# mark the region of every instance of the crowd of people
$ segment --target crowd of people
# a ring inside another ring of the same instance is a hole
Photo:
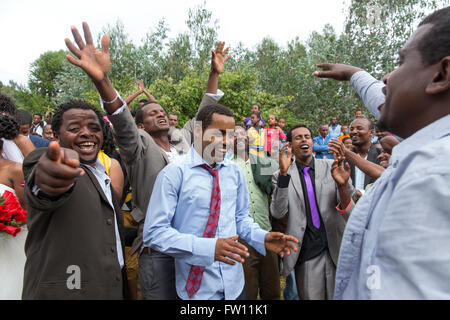
[[[315,77],[350,82],[375,120],[376,125],[359,109],[351,123],[339,123],[339,114],[319,126],[316,138],[310,128],[300,123],[286,129],[286,120],[270,113],[264,120],[259,104],[249,106],[247,119],[237,121],[230,109],[218,103],[226,93],[219,89],[219,79],[230,57],[223,41],[212,51],[210,72],[206,89],[195,116],[180,129],[177,114],[167,113],[141,81],[137,82],[138,90],[124,100],[107,77],[111,66],[108,35],[103,36],[100,49],[95,48],[89,26],[83,22],[84,39],[74,26],[72,32],[75,42],[64,40],[71,53],[66,59],[87,74],[99,93],[102,111],[83,100],[72,100],[58,106],[53,114],[39,115],[17,108],[9,97],[0,94],[0,195],[11,192],[27,213],[26,225],[12,233],[14,225],[0,213],[0,232],[8,236],[0,239],[0,274],[8,280],[0,289],[0,299],[256,300],[399,299],[449,299],[450,293],[447,283],[450,258],[445,248],[450,242],[450,171],[447,160],[450,155],[450,31],[450,6],[425,18],[400,53],[400,65],[380,82],[361,68],[342,64],[319,64]],[[129,105],[143,94],[135,111]],[[282,293],[280,274],[286,281]]]

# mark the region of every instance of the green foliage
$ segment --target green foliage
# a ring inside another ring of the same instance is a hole
[[[300,122],[308,125],[317,135],[319,125],[330,121],[331,117],[336,116],[341,124],[350,124],[356,110],[365,108],[360,99],[349,84],[330,80],[318,79],[313,76],[319,62],[344,63],[364,68],[378,79],[395,68],[398,52],[422,18],[432,11],[449,4],[449,0],[349,0],[344,30],[342,34],[337,34],[331,25],[326,25],[321,32],[314,31],[304,43],[296,38],[283,45],[277,43],[269,37],[262,39],[254,49],[246,48],[242,43],[228,44],[232,56],[220,78],[219,88],[226,93],[220,102],[233,110],[238,124],[250,114],[250,106],[255,103],[261,106],[264,119],[270,114],[286,118],[286,129]],[[186,22],[186,30],[172,38],[168,36],[170,29],[165,20],[161,20],[146,35],[140,44],[133,43],[120,20],[103,28],[97,37],[97,46],[104,33],[110,34],[111,71],[109,75],[114,86],[124,98],[137,91],[136,81],[141,79],[167,112],[177,112],[181,125],[194,116],[206,88],[211,52],[218,43],[219,24],[204,2],[188,11]],[[86,100],[95,105],[99,106],[99,98],[94,87],[86,75],[78,68],[71,65],[63,56],[68,52],[61,51],[55,52],[49,51],[42,54],[30,67],[29,89],[11,82],[7,85],[0,84],[0,91],[12,97],[19,108],[42,113],[52,110],[54,106],[74,98]],[[136,107],[139,96],[130,106]]]
[[[257,103],[265,110],[272,110],[271,113],[281,114],[292,97],[288,97],[271,94],[257,89],[257,75],[247,70],[239,70],[241,71],[226,72],[221,75],[219,83],[219,87],[225,94],[220,103],[227,106],[233,111],[237,123],[242,123],[245,117],[250,115],[250,107],[253,103]],[[182,125],[195,116],[200,102],[205,91],[209,73],[209,69],[199,74],[193,71],[189,72],[184,79],[176,83],[172,79],[164,80],[157,80],[150,86],[150,90],[160,104],[165,108],[166,112],[174,112],[179,114],[179,123]],[[289,119],[293,122],[297,120]]]
[[[65,59],[65,54],[63,50],[58,51],[48,51],[40,55],[40,57],[33,62],[30,67],[30,74],[29,78],[28,85],[31,91],[41,95],[42,96],[46,96],[51,98],[55,96],[57,92],[54,81],[57,75],[63,71],[63,62]]]

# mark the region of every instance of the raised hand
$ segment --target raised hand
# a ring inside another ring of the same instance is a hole
[[[363,71],[363,69],[356,67],[348,65],[342,64],[337,64],[323,63],[316,66],[324,71],[314,71],[314,75],[319,78],[329,78],[340,81],[349,81],[353,74],[359,71]]]
[[[340,148],[332,148],[336,151],[333,152],[334,160],[333,165],[332,163],[331,173],[333,178],[339,186],[343,186],[346,185],[350,177],[351,172],[349,163],[345,161],[345,156],[343,152],[342,152]]]
[[[63,148],[61,148],[58,142],[51,142],[46,152],[41,157],[36,167],[35,180],[35,184],[45,193],[52,195],[59,195],[68,191],[74,184],[76,178],[81,176],[84,174],[84,170],[80,168],[79,156],[74,150]]]
[[[282,147],[281,151],[280,149],[279,157],[280,175],[287,175],[287,172],[292,163],[293,160],[292,155],[292,151],[291,144],[292,143],[288,142]],[[285,153],[287,148],[287,156]]]
[[[224,51],[225,42],[219,42],[217,49],[215,51],[213,50],[211,51],[212,55],[211,65],[211,69],[219,74],[221,74],[224,68],[225,63],[232,57],[230,55],[226,56],[228,52],[229,48],[227,47]]]
[[[265,241],[265,245],[266,249],[273,252],[277,254],[282,258],[286,255],[285,254],[289,256],[291,254],[291,250],[298,251],[296,243],[299,243],[298,239],[293,236],[288,235],[278,232],[270,232],[266,234]]]
[[[99,82],[105,79],[111,67],[109,51],[109,46],[110,40],[108,35],[104,35],[101,40],[101,50],[98,50],[94,45],[92,36],[88,24],[85,22],[82,23],[84,33],[85,43],[83,40],[77,28],[73,26],[71,28],[74,39],[77,45],[76,47],[67,37],[65,40],[66,45],[70,51],[76,58],[68,54],[66,57],[70,63],[83,69],[87,75],[91,78],[94,83]]]
[[[144,92],[145,88],[143,80],[138,80],[136,84],[138,85],[139,90],[141,93]]]
[[[223,262],[231,265],[235,265],[235,261],[243,264],[244,260],[242,257],[249,257],[248,249],[243,245],[237,241],[240,236],[236,235],[234,237],[228,238],[221,238],[217,239],[216,243],[215,252],[215,260]]]

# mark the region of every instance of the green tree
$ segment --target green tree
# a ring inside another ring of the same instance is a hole
[[[50,98],[54,97],[57,93],[57,89],[54,82],[57,75],[61,73],[63,69],[63,62],[65,59],[65,54],[63,50],[57,51],[48,51],[40,55],[38,59],[31,63],[29,71],[30,74],[29,77],[28,85],[31,91],[36,92],[36,93]]]

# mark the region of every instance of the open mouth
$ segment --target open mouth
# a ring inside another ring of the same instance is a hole
[[[300,144],[300,149],[303,150],[309,150],[309,145],[305,144],[301,145]]]
[[[97,143],[93,142],[83,142],[78,144],[77,143],[78,148],[84,153],[90,153],[96,150],[97,150]]]
[[[156,122],[161,125],[166,125],[167,123],[166,119],[161,119]]]

